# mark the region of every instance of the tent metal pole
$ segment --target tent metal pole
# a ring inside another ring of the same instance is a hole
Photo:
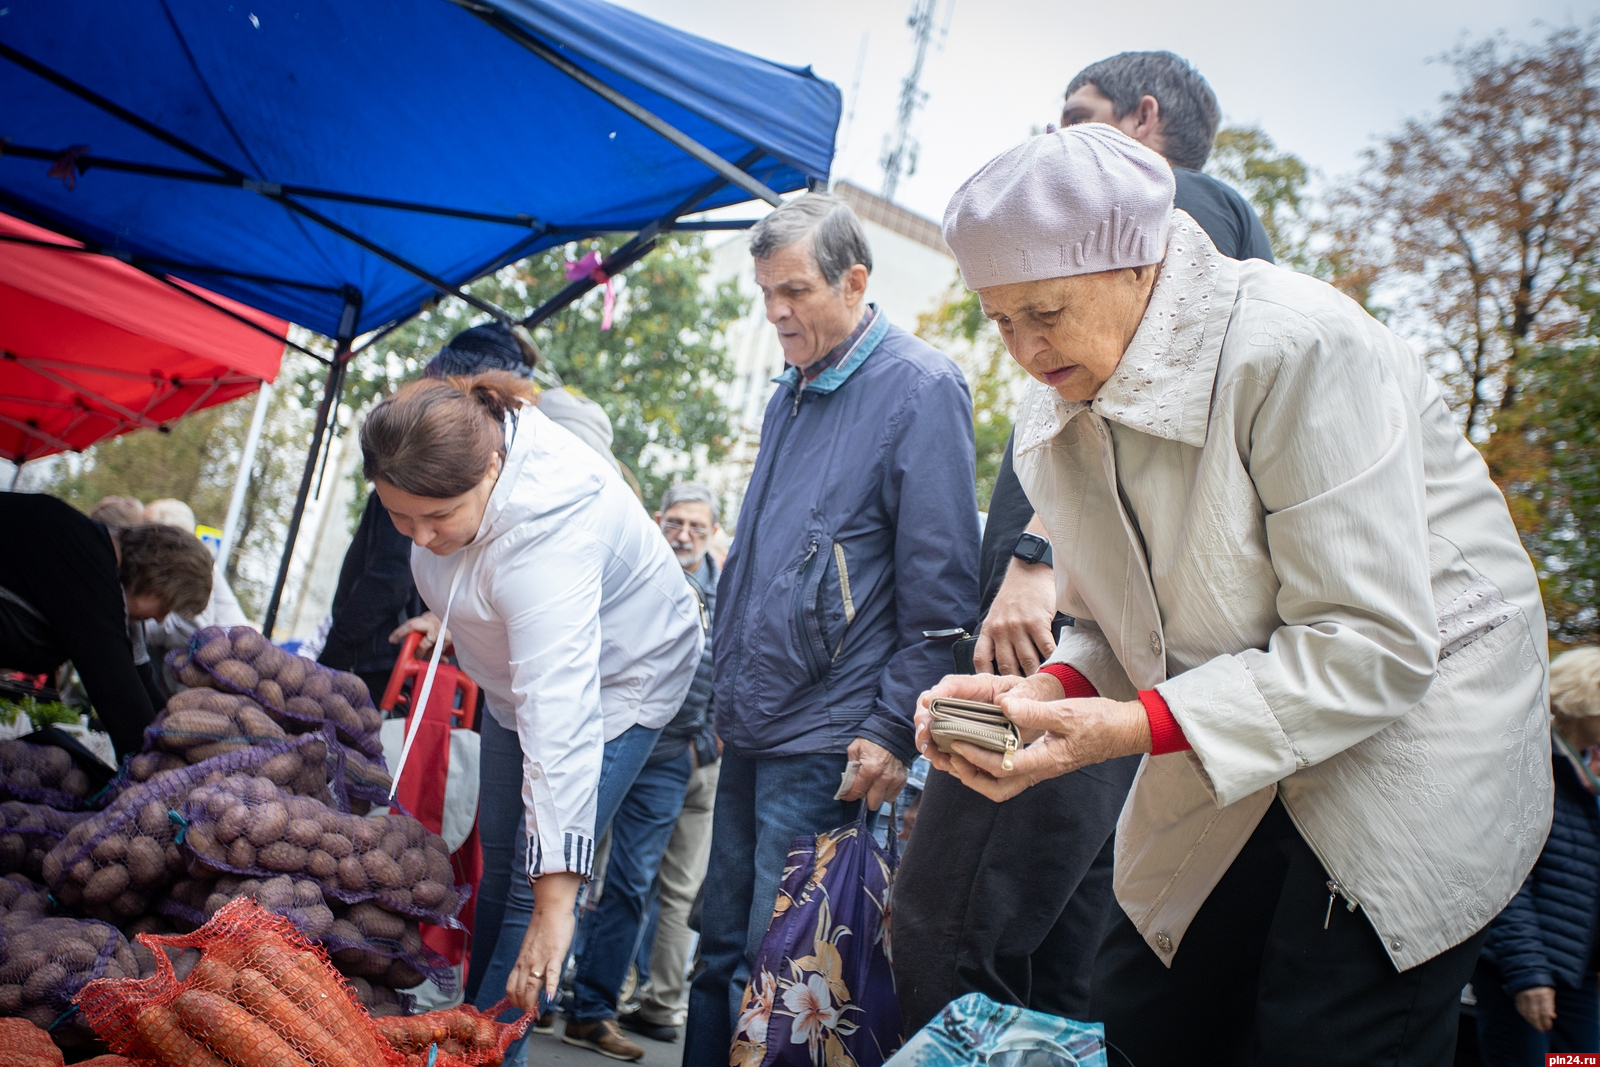
[[[781,196],[766,185],[648,110],[564,57],[527,30],[499,13],[467,0],[452,0],[579,83],[675,145],[729,182],[776,207],[782,204]]]
[[[345,304],[338,328],[333,364],[329,369],[317,414],[311,446],[308,450],[273,589],[263,621],[263,633],[271,640],[276,622],[300,525],[302,521],[335,400],[342,391],[361,303],[360,293],[352,288],[346,292]]]
[[[237,532],[239,520],[253,470],[253,463],[259,443],[265,416],[272,393],[272,384],[263,381],[260,387],[245,441],[227,512],[217,559],[219,567],[225,571]]]

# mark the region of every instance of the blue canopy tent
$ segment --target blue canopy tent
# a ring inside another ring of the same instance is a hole
[[[596,0],[208,0],[9,0],[0,18],[0,206],[157,275],[183,279],[327,335],[337,342],[266,623],[270,633],[323,437],[359,335],[395,326],[444,293],[504,318],[505,313],[462,289],[469,281],[551,245],[602,233],[636,233],[602,265],[613,275],[647,253],[662,230],[741,223],[684,223],[685,214],[799,189],[827,178],[841,103],[837,88],[809,72],[757,59]],[[522,322],[531,326],[597,284],[584,278]]]

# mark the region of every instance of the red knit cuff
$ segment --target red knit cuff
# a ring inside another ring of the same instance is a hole
[[[1193,748],[1172,713],[1166,701],[1156,689],[1139,691],[1138,696],[1146,711],[1150,728],[1152,745],[1151,754],[1158,755],[1189,750]]]
[[[1077,698],[1098,697],[1098,691],[1078,670],[1064,663],[1053,663],[1041,666],[1038,673],[1045,673],[1053,676],[1062,684],[1066,698]]]

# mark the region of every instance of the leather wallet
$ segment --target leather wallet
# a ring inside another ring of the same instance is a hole
[[[962,741],[983,749],[1003,754],[1002,769],[1012,770],[1014,754],[1022,746],[1020,732],[996,705],[951,698],[934,698],[929,705],[932,718],[929,736],[940,751],[949,754],[954,741]]]

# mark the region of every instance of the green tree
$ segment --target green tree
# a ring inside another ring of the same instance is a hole
[[[616,307],[611,330],[601,330],[603,296],[598,288],[532,331],[544,365],[572,390],[597,402],[613,421],[615,456],[635,475],[645,501],[655,502],[671,483],[725,457],[735,431],[718,389],[732,374],[724,343],[726,329],[743,315],[749,303],[731,280],[711,287],[704,280],[711,256],[700,235],[663,236],[658,248],[616,280]],[[356,425],[366,408],[421,372],[422,367],[455,333],[487,319],[485,315],[452,298],[429,309],[361,355],[352,363],[345,393],[341,427]],[[473,283],[470,291],[521,317],[569,284],[563,266],[593,246],[606,255],[621,242],[611,239],[547,250]],[[315,381],[305,379],[307,401],[317,396]]]
[[[967,375],[973,398],[973,412],[976,443],[976,489],[980,508],[987,510],[1013,425],[1010,413],[1014,408],[1017,388],[1023,375],[1005,348],[997,329],[983,313],[977,294],[966,289],[957,278],[940,307],[919,317],[916,335],[953,356]]]
[[[1593,640],[1600,635],[1600,468],[1600,290],[1585,287],[1571,301],[1589,316],[1581,337],[1566,344],[1546,344],[1525,358],[1520,372],[1522,397],[1514,408],[1497,416],[1496,431],[1485,448],[1491,470],[1506,494],[1513,518],[1539,573],[1552,639],[1561,646]]]

